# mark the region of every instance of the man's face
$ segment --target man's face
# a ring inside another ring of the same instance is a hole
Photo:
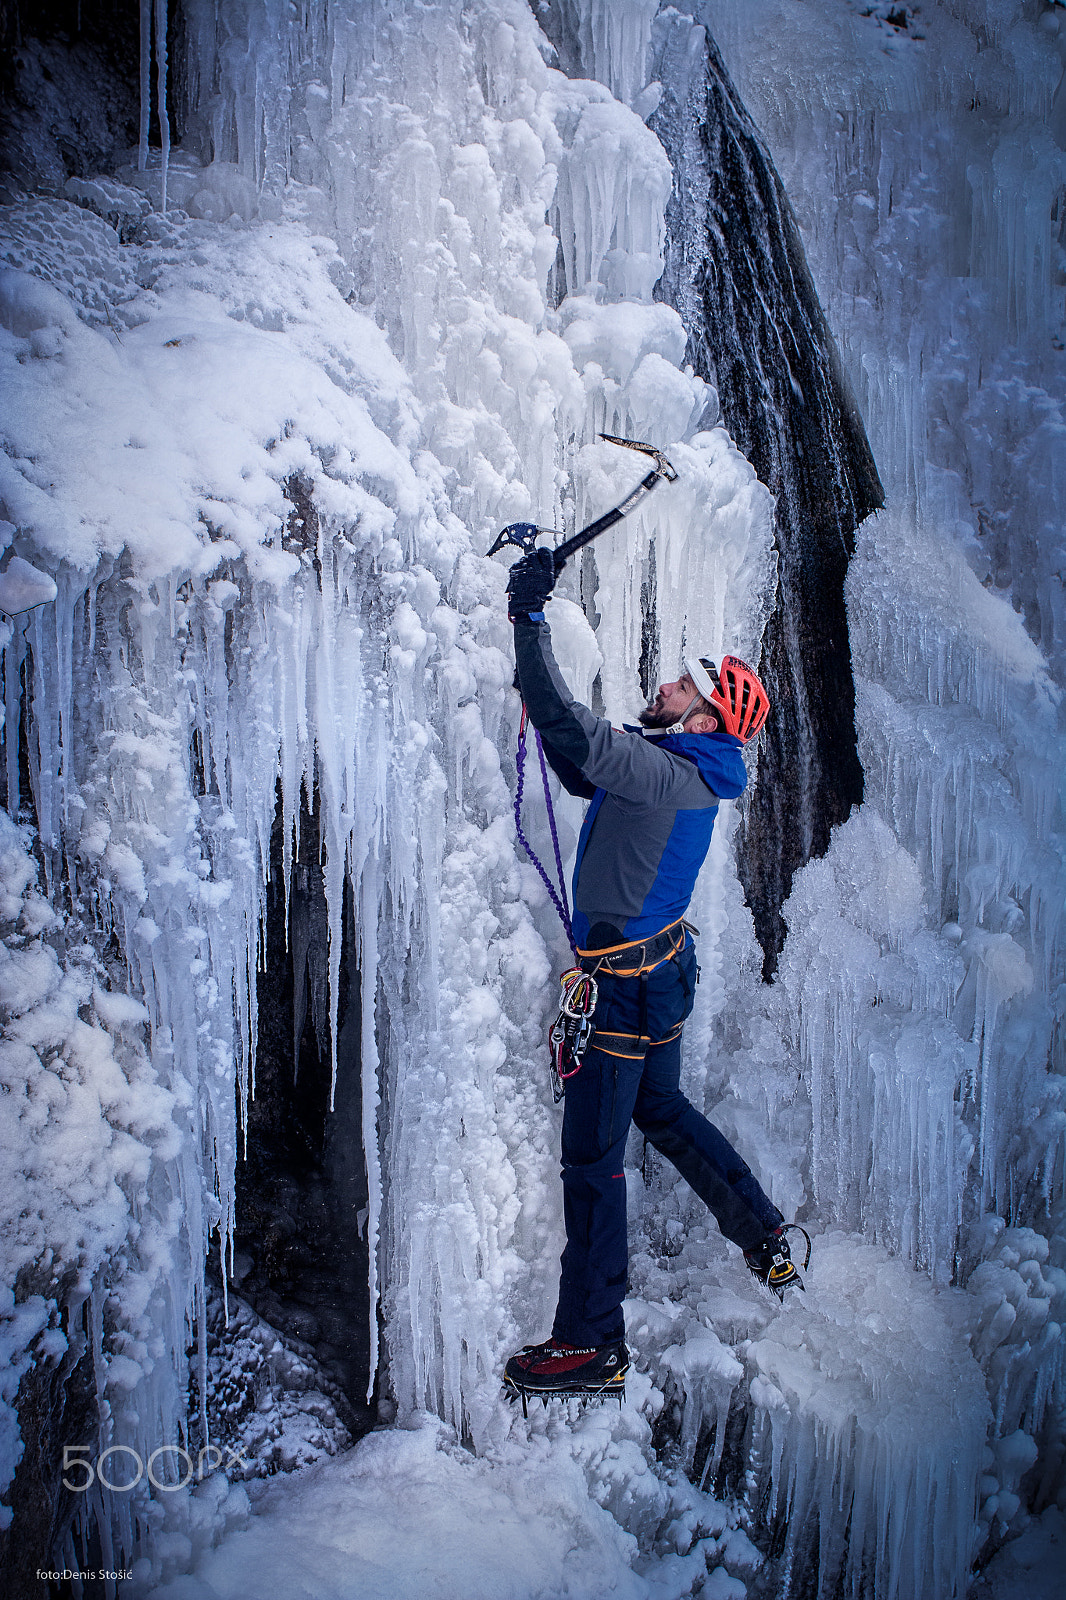
[[[684,672],[677,681],[661,684],[656,694],[639,716],[638,720],[643,727],[650,728],[669,727],[684,715],[699,692],[691,677]],[[699,709],[705,709],[701,700]]]

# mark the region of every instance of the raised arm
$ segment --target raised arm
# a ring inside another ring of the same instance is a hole
[[[542,615],[517,613],[513,618],[519,684],[530,718],[550,749],[579,773],[588,784],[638,805],[658,806],[690,785],[694,777],[691,764],[662,750],[634,733],[616,730],[573,697],[563,679],[551,649],[550,630]]]

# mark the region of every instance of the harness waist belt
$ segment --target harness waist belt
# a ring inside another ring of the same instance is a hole
[[[688,925],[682,918],[644,941],[631,941],[601,950],[577,950],[582,967],[587,971],[606,970],[616,976],[623,977],[635,976],[647,972],[676,956],[684,946]]]
[[[596,1029],[593,1034],[592,1047],[604,1054],[625,1059],[643,1061],[648,1049],[670,1043],[681,1035],[685,1023],[679,1022],[660,1039],[651,1039],[645,1036],[613,1032]]]

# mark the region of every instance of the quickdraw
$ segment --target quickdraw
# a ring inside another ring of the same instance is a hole
[[[551,1085],[555,1104],[564,1097],[566,1081],[574,1076],[580,1068],[594,1032],[592,1018],[597,1003],[598,989],[594,975],[580,967],[573,967],[559,978],[563,993],[559,1012],[549,1031]]]

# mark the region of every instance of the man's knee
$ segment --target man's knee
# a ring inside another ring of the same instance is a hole
[[[657,1134],[669,1132],[685,1114],[693,1109],[685,1095],[679,1089],[660,1094],[639,1096],[634,1110],[633,1119],[635,1126],[654,1146],[657,1142]]]
[[[563,1148],[562,1176],[564,1184],[585,1184],[596,1188],[624,1177],[625,1139],[616,1142],[604,1152],[595,1154],[586,1159],[588,1152],[570,1152]]]

